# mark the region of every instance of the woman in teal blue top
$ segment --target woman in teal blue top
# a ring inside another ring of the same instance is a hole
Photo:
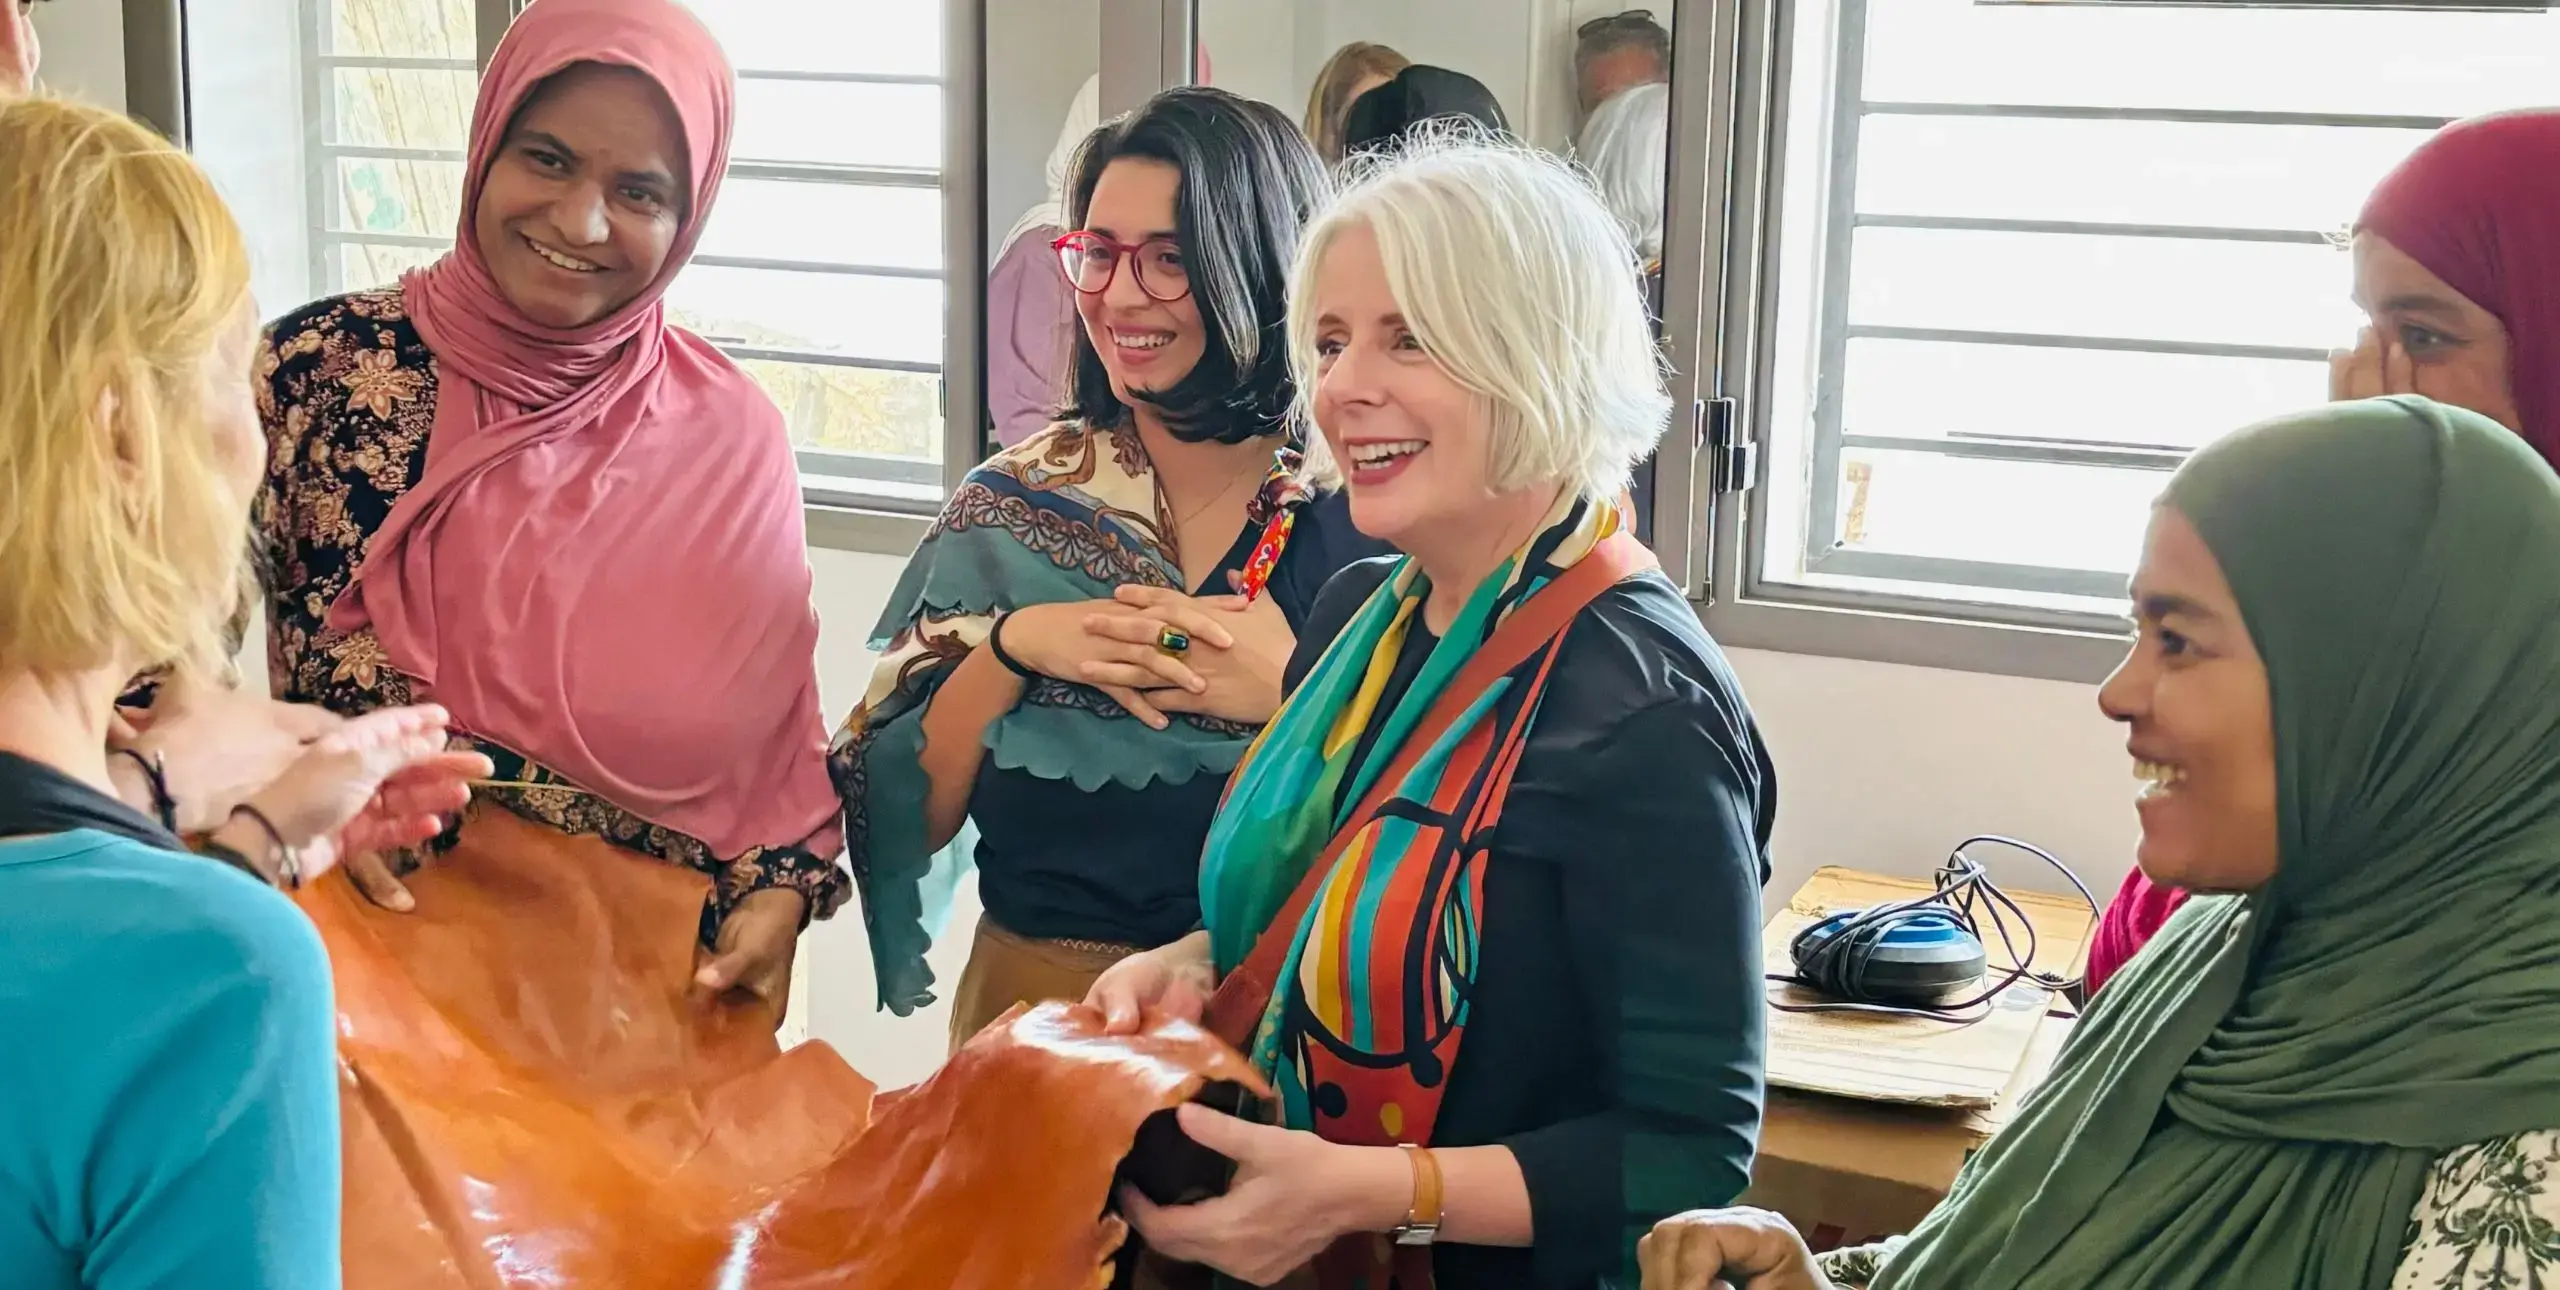
[[[13,1038],[0,1046],[0,1258],[11,1287],[316,1287],[337,1285],[339,1126],[328,966],[316,931],[286,898],[236,870],[95,828],[0,841],[0,1024]],[[13,780],[34,763],[0,763]]]
[[[284,894],[349,852],[424,841],[490,769],[482,757],[446,752],[446,716],[435,708],[382,711],[320,732],[276,780],[252,791],[189,853],[172,822],[204,818],[173,798],[165,768],[143,752],[113,755],[149,780],[159,822],[116,800],[108,746],[116,696],[131,676],[166,665],[199,676],[220,653],[264,449],[249,383],[257,330],[243,240],[206,178],[181,153],[116,113],[47,100],[0,101],[0,281],[0,1284],[15,1290],[326,1290],[339,1285],[339,1120],[329,968],[317,933]]]

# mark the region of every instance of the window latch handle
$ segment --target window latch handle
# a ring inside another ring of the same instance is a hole
[[[1746,492],[1756,484],[1758,473],[1758,444],[1748,436],[1739,417],[1737,401],[1729,396],[1698,400],[1695,410],[1695,447],[1710,454],[1713,491],[1718,495]]]

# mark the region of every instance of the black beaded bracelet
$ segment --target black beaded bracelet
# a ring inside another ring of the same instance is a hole
[[[262,884],[271,885],[269,877],[242,853],[207,837],[196,844],[195,849],[200,855],[217,860],[246,874]]]
[[[233,817],[245,816],[257,824],[267,833],[274,848],[278,861],[277,885],[284,890],[298,890],[301,884],[298,850],[286,842],[278,828],[265,813],[253,805],[243,803],[233,808]]]
[[[999,663],[1026,682],[1040,680],[1040,675],[1025,666],[1006,649],[1001,640],[1001,633],[1004,625],[1011,615],[1011,610],[997,616],[991,625],[986,640],[987,646]]]
[[[148,755],[134,748],[116,749],[114,755],[131,758],[140,769],[145,780],[154,815],[163,828],[173,833],[177,832],[177,805],[168,786],[163,756],[156,751]]]

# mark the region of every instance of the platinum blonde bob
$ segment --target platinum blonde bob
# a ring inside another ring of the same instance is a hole
[[[1566,161],[1465,125],[1429,127],[1400,149],[1351,161],[1341,196],[1306,230],[1291,280],[1288,323],[1301,415],[1313,427],[1320,383],[1316,353],[1319,267],[1344,230],[1366,226],[1377,240],[1389,291],[1421,347],[1452,379],[1479,399],[1492,437],[1488,488],[1499,494],[1556,482],[1594,498],[1610,498],[1626,486],[1631,468],[1656,446],[1671,413],[1663,362],[1649,325],[1636,251],[1587,178]],[[1319,434],[1308,435],[1310,472],[1327,483],[1339,477]]]

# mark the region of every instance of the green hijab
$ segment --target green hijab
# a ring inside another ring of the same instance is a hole
[[[2172,480],[2164,501],[2191,521],[2220,562],[2269,674],[2279,786],[2280,873],[2263,891],[2191,901],[2094,1004],[2048,1082],[1976,1158],[1873,1284],[1876,1290],[2168,1290],[2209,1287],[2384,1290],[2435,1158],[2456,1146],[2560,1126],[2560,478],[2516,436],[2470,413],[2406,397],[2336,405],[2247,428],[2197,454]]]

